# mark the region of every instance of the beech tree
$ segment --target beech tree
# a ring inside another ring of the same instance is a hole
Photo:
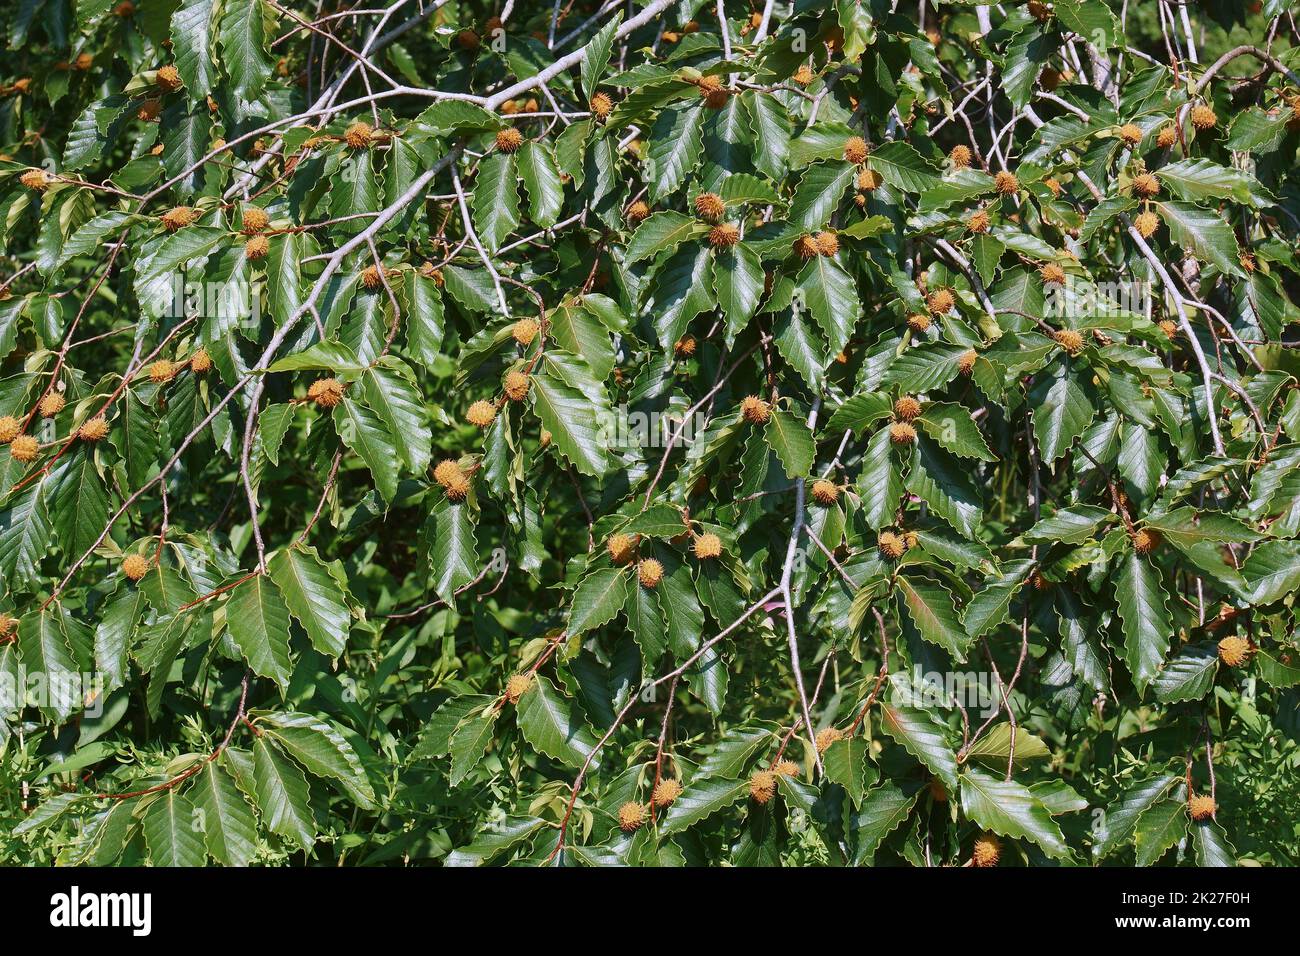
[[[31,864],[1031,865],[1296,863],[1300,716],[1300,391],[1298,383],[1300,36],[1291,0],[1122,3],[811,0],[322,4],[255,0],[23,0],[9,13],[0,100],[0,860]]]

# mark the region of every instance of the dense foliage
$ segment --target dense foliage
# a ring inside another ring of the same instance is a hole
[[[344,7],[251,0],[20,0],[8,13],[0,108],[0,857],[12,863],[1083,865],[1300,862],[1300,642],[1300,365],[1293,340],[1300,322],[1300,38],[1291,0],[1116,3],[663,0],[596,3],[429,1]]]

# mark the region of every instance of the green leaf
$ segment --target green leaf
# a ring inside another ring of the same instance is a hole
[[[1178,775],[1166,773],[1143,781],[1130,788],[1118,802],[1107,809],[1100,821],[1101,825],[1097,842],[1092,849],[1094,861],[1099,862],[1127,842],[1132,837],[1140,815],[1161,798],[1178,779]]]
[[[357,453],[371,472],[378,490],[385,500],[391,501],[397,493],[398,470],[401,459],[396,440],[390,426],[372,409],[354,398],[346,398],[333,409],[332,417],[340,438],[350,449]]]
[[[964,661],[966,652],[974,636],[968,633],[961,625],[950,594],[942,585],[922,577],[908,577],[900,574],[896,579],[897,591],[910,619],[923,639],[945,649],[958,661]]]
[[[957,760],[949,741],[948,728],[928,711],[916,707],[885,704],[881,708],[881,728],[933,773],[951,791],[958,787]]]
[[[473,215],[475,227],[488,250],[495,252],[520,222],[518,192],[519,173],[514,153],[494,153],[481,160],[472,195]]]
[[[650,132],[649,160],[646,171],[652,201],[659,202],[679,189],[698,162],[702,148],[702,136],[704,110],[701,103],[671,105],[661,111]]]
[[[158,867],[202,866],[207,853],[194,820],[194,808],[187,797],[177,792],[177,788],[173,787],[156,797],[149,805],[142,822],[143,831],[151,862]]]
[[[797,282],[797,291],[827,338],[829,353],[839,353],[846,345],[862,315],[859,295],[853,277],[832,258],[819,255],[809,261],[800,273]]]
[[[735,780],[722,777],[709,777],[692,781],[672,804],[659,825],[659,833],[664,836],[684,831],[717,812],[733,805],[749,792],[748,780]]]
[[[1155,678],[1169,649],[1173,625],[1166,603],[1166,595],[1158,569],[1146,558],[1129,549],[1120,559],[1116,581],[1116,595],[1123,627],[1125,660],[1136,683],[1143,688]]]
[[[1087,389],[1065,358],[1058,358],[1050,367],[1038,376],[1029,394],[1034,433],[1043,462],[1052,465],[1071,448],[1075,440],[1080,437],[1092,422],[1096,412]]]
[[[661,346],[668,350],[682,337],[691,321],[702,312],[713,308],[716,303],[711,283],[705,280],[711,269],[711,255],[706,246],[686,246],[678,250],[660,270],[654,292],[653,311],[655,329]]]
[[[1153,804],[1141,813],[1135,827],[1136,862],[1138,866],[1152,866],[1172,847],[1187,835],[1188,821],[1185,801],[1178,799],[1162,799]]]
[[[272,73],[273,64],[266,50],[265,14],[261,0],[238,0],[223,5],[219,27],[219,38],[222,62],[237,94],[247,101],[255,100],[265,86],[267,79]],[[202,95],[208,91],[202,88],[189,90],[191,95]]]
[[[1217,649],[1212,645],[1188,646],[1165,665],[1154,679],[1154,690],[1157,699],[1165,703],[1203,699],[1211,690],[1218,667]]]
[[[298,712],[275,712],[257,717],[256,725],[272,738],[307,771],[317,776],[332,778],[342,783],[347,793],[364,809],[374,806],[375,794],[355,750],[338,729],[321,718]]]
[[[861,806],[866,792],[867,780],[869,745],[865,738],[855,735],[835,741],[825,752],[823,760],[827,780],[845,788],[855,808]]]
[[[850,815],[849,827],[853,840],[853,856],[851,861],[854,866],[869,865],[882,842],[892,832],[909,816],[917,798],[917,792],[908,793],[891,783],[887,782],[884,786],[868,791],[857,813]]]
[[[765,275],[759,255],[742,242],[728,250],[715,254],[713,261],[713,275],[716,288],[718,304],[727,320],[727,336],[733,339],[748,325],[756,312],[764,290]]]
[[[569,616],[567,634],[575,636],[585,631],[602,626],[610,621],[623,609],[630,593],[629,574],[622,568],[602,568],[591,572],[580,582],[575,590]]]
[[[980,520],[983,516],[983,507],[978,488],[971,479],[968,467],[922,438],[918,438],[911,471],[905,482],[906,488],[926,502],[933,510],[957,532],[968,538],[976,538]]]
[[[1171,239],[1191,255],[1211,263],[1226,275],[1239,276],[1243,274],[1239,261],[1241,253],[1233,229],[1220,213],[1189,204],[1176,202],[1156,203],[1162,221],[1168,226]]]
[[[1051,857],[1061,859],[1070,855],[1064,836],[1046,808],[1028,788],[1017,782],[997,779],[973,769],[963,775],[961,782],[962,811],[970,819],[983,828],[1005,837],[1031,840],[1037,844]]]
[[[307,632],[315,648],[322,653],[334,658],[340,657],[345,649],[351,617],[350,611],[345,601],[343,584],[320,558],[314,548],[298,545],[277,552],[268,563],[270,576],[280,591],[289,610]]]
[[[282,693],[287,691],[293,668],[288,638],[289,613],[279,591],[267,576],[258,574],[234,588],[226,605],[226,618],[231,638],[256,675],[271,678],[280,688]]]
[[[530,817],[510,817],[500,823],[479,832],[474,841],[467,846],[454,850],[443,861],[446,867],[469,867],[480,866],[526,839],[547,824],[542,818]]]
[[[551,148],[546,143],[529,141],[518,151],[518,165],[529,199],[529,217],[536,225],[546,228],[555,225],[563,205],[563,187]]]
[[[886,182],[904,192],[918,193],[937,188],[942,183],[932,165],[921,157],[914,147],[900,140],[885,143],[871,153],[867,164],[880,174]]]
[[[518,725],[525,740],[535,749],[558,762],[575,769],[579,769],[596,748],[596,739],[588,727],[580,712],[576,710],[572,702],[561,695],[546,677],[536,674],[533,686],[521,697],[517,710]]]
[[[263,737],[258,737],[253,744],[253,781],[257,806],[266,825],[270,830],[308,849],[315,841],[316,827],[309,800],[309,789],[303,773],[276,748]]]
[[[607,451],[606,440],[591,401],[578,390],[548,372],[533,376],[529,394],[533,409],[540,419],[543,427],[552,434],[553,445],[581,473],[595,476],[604,474],[607,466]]]
[[[191,793],[193,797],[196,817],[201,822],[207,851],[218,864],[225,866],[249,866],[256,854],[257,843],[255,818],[253,812],[228,772],[216,761],[209,761],[196,777]]]
[[[626,263],[631,265],[644,259],[654,257],[667,250],[675,250],[681,242],[703,236],[709,231],[707,226],[697,219],[675,211],[662,211],[653,214],[643,221],[632,236],[626,247]]]
[[[928,404],[916,420],[917,424],[941,446],[957,455],[993,462],[997,458],[989,448],[971,414],[965,407],[954,403],[937,402]]]
[[[1236,852],[1228,840],[1227,835],[1223,828],[1214,820],[1207,820],[1191,824],[1190,830],[1196,854],[1196,864],[1201,867],[1233,867],[1237,865]]]
[[[816,453],[815,440],[804,419],[783,408],[774,408],[764,428],[764,436],[769,446],[781,461],[787,476],[792,479],[807,476],[812,468]]]
[[[210,50],[214,0],[183,0],[171,17],[171,37],[174,53],[174,63],[186,88],[193,93],[198,94],[211,90],[215,85],[215,72]]]

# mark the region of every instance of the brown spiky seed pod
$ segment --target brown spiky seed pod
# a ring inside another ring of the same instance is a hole
[[[18,435],[9,446],[11,456],[14,460],[24,463],[32,462],[39,453],[39,443],[35,437],[28,435]]]
[[[1213,817],[1217,808],[1213,797],[1203,794],[1195,794],[1190,797],[1187,805],[1189,813],[1193,820],[1200,821]]]
[[[640,828],[646,822],[646,808],[641,804],[631,801],[623,803],[619,808],[618,813],[619,827],[625,832],[631,832]]]
[[[142,101],[137,111],[136,115],[139,120],[146,122],[151,122],[159,118],[162,108],[162,104],[160,98],[152,97]]]
[[[1223,663],[1230,667],[1239,667],[1247,661],[1251,651],[1251,645],[1247,640],[1239,636],[1234,635],[1223,638],[1218,644],[1218,656]]]
[[[190,365],[191,371],[197,374],[201,374],[205,373],[211,369],[213,364],[211,356],[205,349],[200,347],[192,355],[190,359]]]
[[[656,808],[661,809],[668,807],[679,797],[683,790],[681,782],[674,778],[663,778],[654,786],[652,801]]]
[[[725,214],[725,203],[717,194],[710,192],[703,192],[698,195],[693,204],[698,215],[708,220],[717,220]]]
[[[969,167],[973,157],[970,148],[962,144],[958,144],[949,152],[949,159],[954,169],[963,169]]]
[[[1179,330],[1177,323],[1169,319],[1164,319],[1157,323],[1158,328],[1172,341],[1177,335]]]
[[[975,867],[984,868],[996,866],[1000,858],[1001,845],[999,840],[993,833],[984,833],[975,839],[972,849],[972,862]]]
[[[1155,529],[1148,528],[1136,531],[1133,535],[1133,544],[1135,551],[1139,554],[1148,554],[1155,550],[1162,542],[1163,538],[1160,532]]]
[[[913,421],[922,412],[922,407],[919,401],[913,397],[909,396],[902,396],[893,404],[893,410],[896,417],[902,421],[909,422]]]
[[[142,555],[133,553],[126,556],[121,565],[122,572],[127,578],[133,581],[140,581],[147,573],[150,566],[149,560]]]
[[[97,442],[107,436],[109,432],[109,425],[103,415],[97,415],[84,422],[78,430],[78,437],[87,442]]]
[[[890,425],[889,432],[891,442],[898,445],[907,445],[915,442],[917,435],[915,427],[909,423],[905,422],[895,422]]]
[[[53,181],[53,177],[48,174],[45,170],[37,169],[29,169],[22,174],[19,178],[20,183],[25,187],[40,192],[44,192],[50,186]]]
[[[995,189],[999,194],[1006,195],[1010,195],[1016,193],[1019,188],[1019,183],[1017,177],[1009,171],[1000,171],[995,176],[994,183]]]
[[[436,466],[433,473],[435,481],[445,488],[450,486],[457,478],[463,476],[463,472],[458,462],[452,459],[444,459]]]
[[[801,775],[801,771],[799,765],[791,760],[780,760],[770,770],[778,777],[782,777],[795,778]]]
[[[801,258],[806,260],[816,258],[820,253],[815,236],[811,235],[802,235],[794,241],[793,248],[796,254]]]
[[[630,205],[625,214],[625,221],[630,226],[635,226],[644,220],[649,217],[651,211],[649,206],[644,200],[638,200]]]
[[[52,418],[56,416],[63,410],[66,405],[66,400],[63,394],[57,391],[51,391],[42,398],[38,406],[38,410],[41,416],[45,418]]]
[[[1217,116],[1213,109],[1209,106],[1204,104],[1199,104],[1192,109],[1190,114],[1193,125],[1197,130],[1205,130],[1214,128],[1217,124]]]
[[[613,562],[617,565],[623,565],[632,560],[637,543],[637,537],[624,534],[615,534],[608,539],[607,550]]]
[[[765,424],[771,417],[771,405],[757,396],[751,395],[743,399],[741,405],[741,413],[743,420],[752,424]]]
[[[495,419],[497,409],[491,401],[479,400],[471,404],[467,412],[467,421],[477,427],[485,429],[491,425]]]
[[[1176,139],[1176,131],[1174,125],[1167,125],[1162,127],[1157,135],[1157,146],[1161,148],[1167,148],[1173,145]]]
[[[518,150],[523,144],[523,136],[518,130],[512,127],[508,127],[499,131],[495,137],[495,144],[498,151],[509,154]]]
[[[86,71],[90,69],[94,62],[94,56],[88,52],[83,52],[78,55],[73,62],[74,69],[81,71]]]
[[[835,503],[839,495],[839,488],[831,481],[824,479],[818,479],[812,484],[811,493],[814,500],[818,505],[827,506]]]
[[[981,209],[974,212],[967,220],[966,224],[968,231],[974,234],[983,234],[989,231],[991,224],[990,216],[986,210]]]
[[[649,558],[639,562],[637,571],[639,583],[646,588],[655,588],[662,579],[664,572],[664,567],[657,559]]]
[[[806,64],[799,67],[791,77],[791,80],[799,86],[807,86],[813,81],[814,77],[812,69]]]
[[[819,255],[830,257],[835,255],[839,250],[839,241],[837,236],[834,232],[828,231],[823,231],[816,234],[814,238]]]
[[[1071,329],[1061,329],[1053,333],[1053,338],[1061,348],[1072,355],[1077,354],[1082,348],[1084,344],[1084,339],[1080,333]]]
[[[883,181],[881,174],[874,170],[868,169],[864,169],[857,176],[856,184],[858,189],[868,192],[872,192],[879,188]]]
[[[512,327],[511,334],[515,341],[522,346],[527,346],[535,339],[540,330],[540,323],[534,319],[529,317],[519,319]]]
[[[833,727],[826,727],[817,733],[815,739],[815,743],[818,753],[823,753],[831,747],[837,741],[844,739],[844,733],[838,729]]]
[[[881,533],[878,539],[878,549],[885,558],[895,560],[901,557],[906,551],[905,541],[896,534],[890,531],[886,531]]]
[[[12,416],[4,416],[0,418],[0,444],[8,444],[20,435],[22,430],[22,425],[16,417]]]
[[[6,612],[0,612],[0,639],[8,638],[15,630],[18,624],[18,619],[12,615]]]
[[[1040,0],[1029,0],[1027,5],[1028,11],[1034,18],[1040,21],[1047,21],[1052,15],[1048,5]]]
[[[612,111],[613,107],[613,102],[609,96],[602,92],[598,92],[591,98],[589,106],[591,112],[597,119],[602,121],[608,117]]]
[[[513,675],[506,681],[505,692],[505,697],[511,704],[516,704],[533,684],[533,674],[522,673]]]
[[[184,85],[176,66],[170,65],[163,65],[157,72],[155,82],[160,89],[166,92],[172,92],[178,90]]]
[[[719,536],[713,533],[706,533],[694,538],[693,549],[695,555],[698,559],[705,560],[719,557],[722,552],[722,544]]]
[[[679,359],[687,359],[694,355],[697,347],[697,341],[693,335],[688,334],[683,336],[675,342],[673,348],[675,357]]]
[[[527,396],[530,386],[530,378],[526,373],[519,371],[510,371],[505,375],[503,386],[504,392],[508,399],[516,402],[521,401]]]
[[[1138,233],[1144,238],[1149,238],[1157,229],[1160,221],[1158,216],[1154,213],[1150,211],[1144,211],[1134,218],[1134,226]]]
[[[1140,143],[1143,137],[1142,129],[1134,123],[1123,124],[1119,131],[1119,136],[1122,141],[1131,146]]]
[[[377,290],[383,283],[383,276],[378,267],[374,265],[365,267],[361,274],[361,282],[364,288],[371,291]]]
[[[1061,195],[1062,189],[1061,183],[1054,177],[1048,177],[1043,180],[1043,184],[1047,186],[1052,192],[1054,197],[1058,197]]]
[[[165,383],[176,376],[179,366],[167,360],[157,360],[149,366],[149,376],[151,381],[157,384]]]
[[[244,249],[246,258],[250,261],[258,261],[265,258],[269,253],[269,238],[263,235],[258,235],[250,237],[246,242]]]
[[[163,225],[168,231],[174,232],[195,222],[199,216],[197,210],[187,206],[179,206],[171,209],[160,217]]]
[[[1039,270],[1040,279],[1045,284],[1064,284],[1066,280],[1066,274],[1061,266],[1054,263],[1046,263]]]
[[[978,353],[974,350],[968,350],[959,357],[957,363],[959,373],[963,375],[970,375],[978,357]]]
[[[925,332],[931,326],[931,320],[928,314],[921,313],[914,313],[907,316],[906,322],[909,328],[913,331],[919,333]]]
[[[939,288],[929,293],[926,298],[926,304],[931,313],[938,315],[947,314],[954,306],[956,301],[953,292],[946,288]]]
[[[729,223],[723,223],[712,227],[708,235],[708,241],[713,248],[720,249],[728,249],[736,245],[740,239],[740,232],[736,225]]]
[[[242,220],[242,232],[246,235],[255,235],[263,231],[269,223],[269,218],[266,212],[258,206],[248,206],[243,209]]]
[[[474,52],[478,50],[481,42],[477,33],[473,30],[468,28],[460,31],[457,35],[457,43],[463,49],[470,52]]]
[[[1156,196],[1160,190],[1159,181],[1153,174],[1147,173],[1142,173],[1133,178],[1132,185],[1133,192],[1137,195],[1144,198],[1150,198]]]
[[[860,164],[864,162],[869,154],[869,149],[867,144],[863,138],[855,136],[847,140],[843,148],[843,155],[844,159],[851,163]]]
[[[306,396],[321,408],[333,408],[343,401],[344,386],[338,379],[331,377],[322,377],[311,383]]]
[[[761,770],[755,772],[750,779],[750,796],[756,803],[765,804],[769,802],[776,793],[777,777],[772,771]]]

